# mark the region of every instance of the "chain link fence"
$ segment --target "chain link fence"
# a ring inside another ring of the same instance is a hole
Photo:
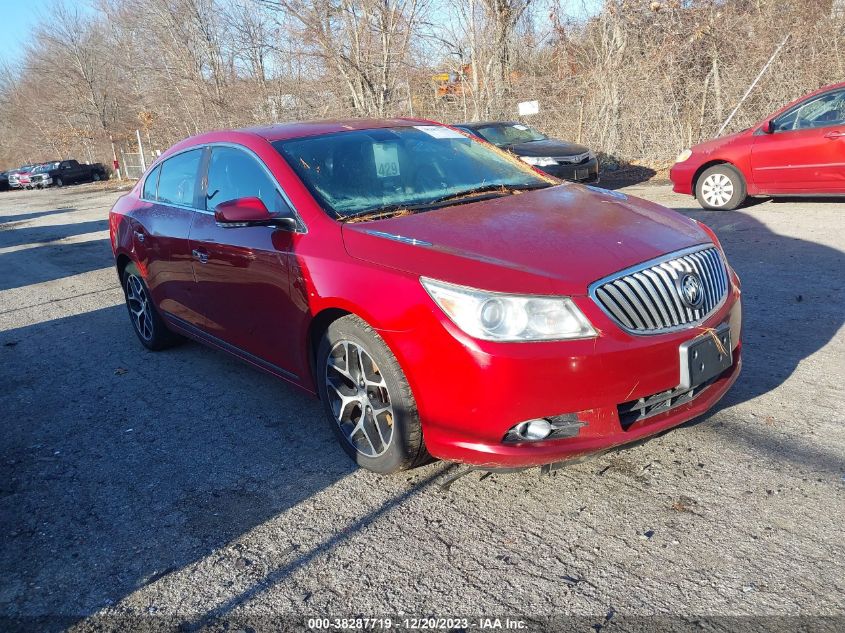
[[[144,172],[141,155],[139,152],[126,152],[121,150],[121,163],[120,161],[122,175],[126,178],[136,180],[142,176]]]

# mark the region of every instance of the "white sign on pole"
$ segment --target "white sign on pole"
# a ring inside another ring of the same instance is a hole
[[[535,100],[533,101],[527,101],[518,103],[518,115],[523,116],[534,115],[539,113],[539,102]]]

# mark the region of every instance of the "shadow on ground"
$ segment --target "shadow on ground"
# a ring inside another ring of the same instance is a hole
[[[1,613],[18,615],[45,614],[84,616],[211,552],[351,473],[355,467],[337,447],[316,400],[219,353],[190,342],[161,355],[145,351],[134,337],[123,305],[0,333],[0,358],[5,392],[12,395],[4,405],[3,451],[0,466],[3,547],[0,557],[4,578]],[[67,587],[75,587],[75,598],[68,603]]]

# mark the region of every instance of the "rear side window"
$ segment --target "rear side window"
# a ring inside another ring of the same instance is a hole
[[[163,162],[160,168],[158,183],[157,197],[159,202],[189,206],[195,206],[195,196],[198,174],[203,150],[199,148],[194,150],[187,151],[177,155]]]
[[[208,169],[207,208],[212,210],[221,203],[245,197],[256,197],[262,200],[270,213],[278,213],[287,210],[275,181],[255,158],[245,151],[232,147],[219,146],[213,147]]]
[[[144,184],[143,193],[143,198],[147,200],[154,201],[157,199],[157,190],[159,175],[161,167],[157,166],[147,177]]]

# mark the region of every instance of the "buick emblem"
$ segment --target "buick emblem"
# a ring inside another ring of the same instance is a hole
[[[684,303],[689,307],[695,309],[699,308],[703,302],[704,296],[701,279],[696,273],[686,273],[679,279],[679,288],[681,297]]]

